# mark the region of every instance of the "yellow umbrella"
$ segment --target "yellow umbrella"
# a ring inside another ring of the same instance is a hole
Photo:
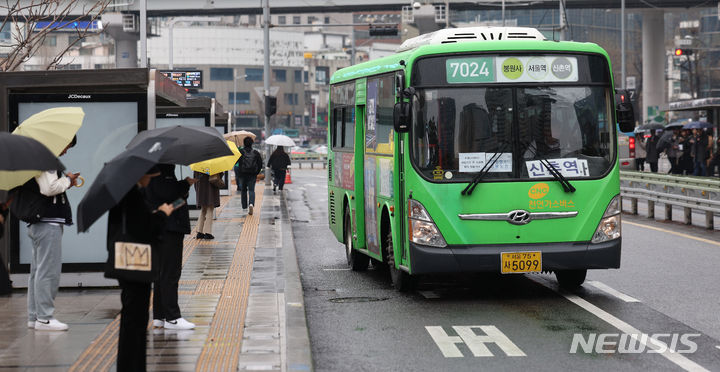
[[[245,137],[251,137],[254,141],[256,137],[255,133],[243,130],[238,131],[234,131],[223,135],[226,140],[233,141],[239,148],[244,146],[243,142]]]
[[[237,162],[241,155],[235,144],[230,141],[226,141],[233,154],[234,155],[219,157],[195,163],[189,165],[192,170],[210,175],[211,175],[227,171],[233,168],[234,164]]]
[[[81,107],[59,107],[45,110],[33,115],[21,123],[12,133],[21,135],[35,139],[45,145],[55,156],[59,156],[62,151],[66,148],[78,131],[82,124],[85,115]]]

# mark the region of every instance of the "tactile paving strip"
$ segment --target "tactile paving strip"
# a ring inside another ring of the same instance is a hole
[[[252,265],[260,217],[258,212],[261,210],[263,191],[261,184],[256,191],[256,214],[246,217],[240,237],[237,242],[233,259],[225,280],[224,287],[211,323],[209,333],[196,365],[196,371],[233,371],[237,369],[241,345],[252,270]]]
[[[68,370],[73,372],[90,371],[109,371],[114,363],[117,355],[117,350],[120,315],[118,315],[100,334],[78,358],[75,362]],[[207,294],[216,294],[221,293],[215,280],[210,280],[211,284],[205,284],[200,280],[180,280],[178,292],[180,296],[194,295],[199,287],[203,287],[203,292],[196,293],[201,296]],[[184,269],[189,259],[199,245],[200,240],[194,238],[197,232],[196,227],[184,240],[184,245],[182,262]],[[231,199],[228,195],[221,198],[221,205],[217,210],[217,215],[220,215]],[[260,196],[257,203],[260,204],[262,197],[262,189],[258,192],[256,189],[256,195]]]

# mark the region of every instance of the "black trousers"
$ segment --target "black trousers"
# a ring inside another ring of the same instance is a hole
[[[159,278],[154,284],[153,295],[153,318],[172,320],[180,318],[181,314],[178,302],[178,285],[181,274],[182,264],[182,255],[184,234],[178,232],[166,231],[163,235],[162,241],[159,245],[161,261]]]
[[[273,169],[273,174],[274,182],[280,190],[284,190],[283,189],[285,183],[286,175],[286,169]]]
[[[122,280],[118,280],[121,288],[121,299],[122,305],[119,336],[117,363],[117,371],[120,372],[130,371],[135,372],[142,372],[146,371],[146,331],[148,323],[149,313],[149,303],[151,286],[150,283],[145,283]]]

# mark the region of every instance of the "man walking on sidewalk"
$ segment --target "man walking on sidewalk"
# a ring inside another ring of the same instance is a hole
[[[251,147],[254,142],[252,138],[246,137],[243,142],[244,146],[240,151],[241,155],[239,162],[239,172],[240,178],[236,181],[240,183],[241,203],[243,209],[248,209],[248,214],[252,216],[255,202],[255,185],[257,177],[262,169],[263,161],[260,153]]]
[[[62,244],[63,226],[72,224],[72,211],[66,192],[70,187],[75,186],[79,173],[68,173],[62,178],[60,171],[45,171],[28,182],[36,182],[44,200],[43,210],[38,221],[30,224],[28,230],[28,234],[32,242],[32,253],[30,273],[28,287],[28,327],[38,330],[59,331],[64,331],[68,329],[68,325],[59,321],[53,317],[54,311],[54,300],[58,292],[62,261]],[[62,152],[61,156],[77,143],[74,137],[72,141]]]

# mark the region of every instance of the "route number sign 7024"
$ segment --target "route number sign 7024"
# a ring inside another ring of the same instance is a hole
[[[495,80],[493,65],[493,58],[470,58],[448,59],[446,62],[446,77],[448,83],[471,83],[494,82]]]

